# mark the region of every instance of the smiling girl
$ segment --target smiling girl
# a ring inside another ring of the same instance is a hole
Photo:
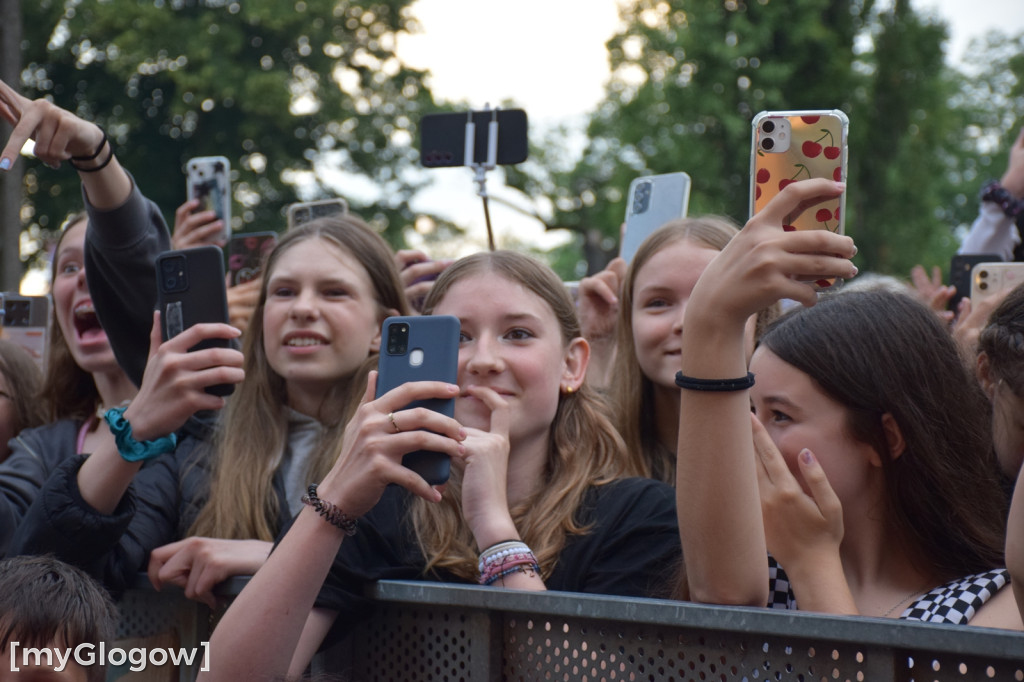
[[[474,255],[456,262],[441,274],[423,305],[427,313],[455,315],[461,322],[458,386],[435,382],[409,382],[373,400],[375,377],[371,377],[362,403],[348,429],[337,462],[315,491],[324,519],[312,508],[301,511],[279,546],[226,613],[211,640],[211,672],[204,680],[259,673],[271,676],[300,673],[333,625],[337,634],[351,628],[368,604],[363,594],[366,583],[385,578],[471,582],[527,590],[558,590],[649,596],[678,564],[678,540],[671,487],[651,480],[620,477],[624,465],[622,443],[585,380],[590,348],[580,335],[574,306],[561,282],[550,269],[523,255],[502,251]],[[453,474],[442,495],[400,464],[403,454],[420,448],[446,452],[453,457]],[[397,411],[414,399],[456,397],[455,420],[424,409]]]

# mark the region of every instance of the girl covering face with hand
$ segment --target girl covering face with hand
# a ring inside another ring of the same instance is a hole
[[[934,313],[905,295],[883,292],[840,292],[820,299],[808,280],[857,274],[849,259],[857,251],[849,238],[822,231],[785,232],[794,214],[842,191],[843,185],[819,180],[792,183],[758,214],[707,269],[687,307],[683,336],[677,501],[689,523],[680,525],[690,591],[695,601],[764,605],[817,611],[1021,628],[1001,561],[1002,511],[982,395],[960,362],[955,344]],[[751,360],[752,384],[747,375],[743,328],[750,313],[783,296],[806,306],[781,318],[765,332]]]
[[[357,616],[370,606],[363,595],[366,582],[384,578],[477,582],[490,586],[534,590],[550,589],[641,596],[650,594],[678,565],[676,523],[670,487],[652,480],[620,478],[625,465],[622,443],[584,379],[589,354],[566,289],[550,269],[523,255],[501,251],[462,258],[444,271],[423,304],[427,313],[455,315],[461,322],[458,387],[430,381],[405,384],[373,400],[373,379],[350,426],[336,464],[316,490],[318,498],[346,515],[335,527],[310,509],[299,514],[281,544],[228,611],[214,635],[210,650],[220,652],[210,669],[272,672],[301,671],[333,623],[339,633],[353,626]],[[441,451],[453,456],[453,474],[442,495],[400,464],[403,454],[420,448]],[[455,420],[424,409],[400,410],[413,399],[456,396]],[[361,516],[352,537],[345,536],[346,519]],[[407,488],[384,488],[389,481]],[[264,614],[257,629],[255,613]]]

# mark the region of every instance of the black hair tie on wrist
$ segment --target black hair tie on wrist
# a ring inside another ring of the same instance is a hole
[[[726,392],[746,390],[754,385],[754,374],[749,371],[745,377],[730,379],[703,379],[686,376],[680,370],[675,377],[675,383],[681,389],[716,392]]]
[[[86,156],[72,156],[71,161],[91,161],[97,158],[100,154],[108,141],[106,133],[101,129],[102,136],[101,141],[93,154]]]

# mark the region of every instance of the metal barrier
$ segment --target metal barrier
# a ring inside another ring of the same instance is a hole
[[[803,682],[962,681],[973,680],[1024,681],[1024,634],[992,629],[733,607],[716,607],[679,602],[564,593],[533,593],[463,585],[389,581],[370,588],[379,606],[369,621],[358,626],[349,638],[313,659],[313,672],[341,673],[352,682],[522,680],[581,682],[626,680],[658,682],[795,680]],[[208,640],[208,609],[191,603],[178,631],[183,639]],[[128,601],[122,602],[124,622],[132,622],[134,606]],[[226,584],[228,592],[237,593],[244,581]],[[191,671],[181,671],[180,679],[190,679]]]

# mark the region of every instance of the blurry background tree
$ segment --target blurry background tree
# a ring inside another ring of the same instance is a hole
[[[547,256],[567,280],[601,268],[616,251],[628,184],[637,175],[685,170],[693,177],[690,213],[726,213],[741,223],[747,218],[750,120],[761,109],[841,108],[851,116],[848,230],[858,241],[860,269],[905,275],[914,263],[947,265],[959,241],[956,231],[974,219],[979,186],[1005,169],[1007,149],[1024,119],[1024,35],[990,34],[958,71],[947,63],[945,23],[900,0],[637,0],[621,4],[622,31],[607,43],[613,76],[583,135],[559,128],[533,140],[530,162],[505,169],[508,183],[526,192],[533,213],[549,228],[569,228],[577,239]],[[415,223],[408,202],[427,178],[416,172],[416,125],[421,114],[437,109],[421,72],[407,67],[394,55],[395,36],[410,27],[414,0],[251,0],[155,0],[142,2],[38,0],[24,2],[23,91],[29,97],[45,96],[105,126],[141,187],[169,214],[184,200],[183,163],[191,156],[224,154],[235,168],[236,229],[280,228],[283,208],[302,186],[311,196],[338,193],[352,201],[354,210],[377,223],[395,246],[403,243],[403,229]],[[54,173],[27,162],[22,216],[30,251],[80,200],[76,175],[68,170]],[[459,225],[428,215],[433,240],[459,237]]]
[[[408,202],[417,187],[406,170],[419,162],[414,143],[419,116],[435,108],[421,71],[408,68],[394,55],[395,35],[409,26],[408,0],[306,0],[284,3],[273,0],[158,0],[151,2],[35,0],[23,2],[22,93],[29,98],[46,97],[103,127],[114,142],[118,155],[145,193],[162,208],[173,225],[173,210],[185,200],[184,163],[192,156],[225,155],[234,170],[235,230],[281,229],[284,205],[297,200],[297,185],[303,186],[307,199],[342,193],[362,216],[375,223],[393,243],[401,243],[401,229],[414,221]],[[66,214],[81,206],[78,176],[67,168],[58,173],[30,161],[26,164],[24,217],[30,242],[38,248]],[[364,189],[358,196],[337,187],[339,169]],[[372,206],[354,204],[371,187]]]
[[[858,265],[862,269],[904,275],[918,262],[947,265],[958,244],[953,227],[972,221],[977,209],[977,190],[986,178],[1000,175],[1024,110],[1024,35],[995,37],[976,51],[972,74],[964,75],[947,66],[944,51],[947,30],[942,22],[914,11],[907,0],[896,0],[877,9],[873,0],[639,0],[621,10],[625,29],[608,42],[612,73],[605,98],[590,118],[585,149],[578,163],[564,162],[571,150],[558,131],[531,150],[532,161],[508,173],[509,182],[531,195],[551,198],[546,224],[573,229],[580,234],[555,260],[566,265],[562,275],[571,279],[599,269],[616,253],[628,185],[636,175],[686,170],[693,178],[690,213],[725,213],[742,224],[748,216],[750,121],[759,110],[843,108],[851,118],[847,230],[859,243]]]

